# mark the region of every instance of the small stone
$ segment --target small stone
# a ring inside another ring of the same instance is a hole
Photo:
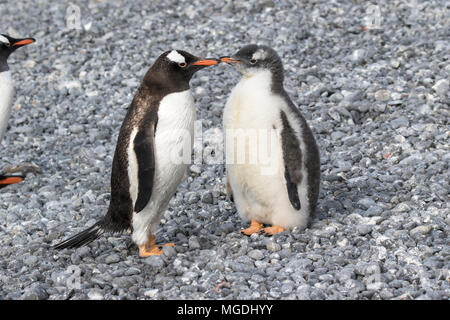
[[[248,252],[248,256],[253,259],[256,260],[262,260],[264,258],[264,254],[262,253],[263,252],[257,249],[255,249]]]
[[[351,56],[351,59],[353,63],[359,64],[363,62],[364,62],[365,58],[366,58],[367,54],[366,50],[362,49],[357,49],[355,50],[354,50]]]
[[[390,122],[392,127],[395,129],[397,129],[403,127],[407,127],[409,124],[409,120],[405,117],[399,117],[394,119]]]
[[[409,231],[410,236],[414,237],[415,236],[419,234],[420,234],[424,235],[429,233],[431,231],[432,227],[429,225],[421,225],[423,226],[418,226]]]
[[[22,296],[22,299],[25,300],[44,300],[48,299],[49,296],[45,289],[43,288],[39,285],[33,285],[32,284],[33,288],[27,288]]]
[[[278,243],[271,241],[269,241],[266,246],[267,250],[271,251],[272,252],[277,252],[281,250],[281,245],[278,244]]]
[[[375,205],[376,205],[375,201],[373,199],[369,198],[361,198],[357,203],[359,206],[366,210]]]
[[[211,192],[208,192],[204,194],[201,201],[202,201],[202,203],[208,204],[212,204],[214,203],[213,198],[213,196]]]
[[[391,92],[387,90],[381,89],[383,90],[379,90],[375,93],[375,97],[376,101],[383,102],[390,100]]]
[[[187,199],[187,203],[189,204],[193,204],[197,203],[200,199],[199,195],[195,192],[188,192],[187,194],[186,192],[185,198]]]
[[[373,282],[366,285],[367,290],[373,290],[378,291],[382,289],[385,284],[382,282]]]
[[[108,255],[105,259],[105,263],[108,264],[116,263],[120,261],[121,260],[118,254],[110,254],[112,255]]]
[[[24,67],[27,68],[34,68],[36,66],[36,62],[33,60],[28,60],[24,63]]]
[[[148,289],[150,290],[146,290],[144,293],[145,296],[150,298],[154,298],[159,291],[158,289]]]
[[[375,206],[372,206],[366,210],[366,215],[370,217],[374,216],[378,216],[382,214],[383,210],[383,208],[377,205],[373,205]]]
[[[399,68],[400,64],[400,61],[398,60],[395,60],[391,61],[391,66],[395,69]]]
[[[449,91],[449,80],[445,79],[440,79],[442,80],[437,81],[435,85],[432,87],[435,92],[439,95],[441,96],[445,96]]]
[[[198,276],[198,274],[194,272],[190,271],[189,271],[185,273],[181,276],[181,281],[187,284],[191,284]]]
[[[201,248],[198,238],[195,236],[193,236],[189,238],[189,248],[195,250],[195,249],[199,249]]]
[[[164,267],[164,263],[163,259],[159,256],[157,255],[153,255],[155,256],[150,256],[146,258],[145,257],[144,263],[152,267],[156,268],[160,268]]]
[[[169,257],[177,256],[176,255],[177,253],[174,247],[172,246],[165,246],[162,248],[164,256]]]
[[[200,166],[196,165],[191,165],[189,169],[192,175],[197,176],[201,174],[202,170]]]
[[[277,288],[272,288],[270,291],[270,296],[276,299],[277,299],[281,297],[281,293],[279,289]]]
[[[36,264],[38,262],[38,258],[35,256],[30,256],[28,257],[23,260],[24,264],[29,265],[27,266],[32,266]]]
[[[104,297],[101,291],[97,289],[92,289],[88,292],[87,296],[88,295],[89,300],[103,300],[104,298]]]
[[[363,225],[359,225],[356,227],[359,234],[359,235],[363,236],[370,233],[372,230],[372,226],[367,224],[361,224]]]
[[[334,141],[340,140],[341,138],[345,136],[345,134],[339,131],[333,131],[331,134],[331,139]]]
[[[281,288],[281,292],[285,295],[289,294],[293,291],[294,285],[291,283],[285,283],[287,284],[283,284]]]
[[[393,293],[387,289],[385,288],[381,290],[380,295],[381,298],[387,300],[387,299],[391,299],[393,297]]]

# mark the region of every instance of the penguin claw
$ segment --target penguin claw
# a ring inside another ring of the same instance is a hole
[[[152,246],[154,247],[147,248],[146,244],[142,246],[139,246],[139,256],[142,257],[146,257],[156,255],[160,255],[164,252],[156,245]]]
[[[271,227],[267,227],[262,230],[267,234],[270,235],[272,235],[285,231],[286,229],[280,226],[275,226],[277,225]]]
[[[160,255],[164,252],[161,248],[165,246],[169,246],[174,247],[174,243],[168,243],[160,245],[156,245],[155,242],[155,235],[150,235],[149,239],[147,243],[139,246],[139,256],[142,257],[146,257],[154,255]]]
[[[241,233],[243,233],[249,236],[255,233],[259,233],[262,229],[263,224],[260,223],[252,219],[250,227],[245,229],[241,230]]]

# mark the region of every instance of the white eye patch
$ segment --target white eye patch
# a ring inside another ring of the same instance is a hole
[[[178,63],[186,63],[184,56],[183,56],[175,50],[172,50],[167,56],[167,58],[171,61]]]
[[[7,44],[10,44],[9,40],[5,37],[1,35],[0,36],[0,42]]]
[[[252,55],[252,59],[257,60],[264,60],[267,56],[267,51],[266,53],[263,49],[259,49]]]

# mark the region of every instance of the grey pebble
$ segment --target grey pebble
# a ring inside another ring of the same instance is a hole
[[[156,255],[145,258],[144,263],[154,268],[160,268],[164,267],[165,264],[163,260],[160,256]]]
[[[110,264],[119,262],[121,259],[119,255],[117,254],[110,254],[112,255],[108,255],[105,259],[105,263]]]
[[[264,255],[262,251],[257,249],[255,249],[248,252],[248,256],[253,259],[256,260],[260,260],[264,259]]]
[[[429,225],[425,225],[421,226],[418,226],[414,228],[409,232],[412,237],[413,235],[413,237],[419,234],[420,234],[424,235],[429,233],[431,231],[432,227]]]
[[[278,243],[271,241],[269,241],[266,246],[267,250],[271,251],[272,252],[277,252],[281,250],[281,245],[278,244]]]

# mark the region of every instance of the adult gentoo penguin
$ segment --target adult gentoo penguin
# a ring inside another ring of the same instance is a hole
[[[29,38],[16,39],[2,33],[0,36],[0,141],[1,141],[5,132],[7,127],[12,105],[12,101],[14,93],[14,89],[11,74],[8,65],[7,60],[11,53],[21,47],[35,42],[35,39]],[[8,185],[22,181],[24,177],[22,176],[10,176],[0,175],[0,189]]]
[[[218,64],[216,59],[201,59],[183,50],[172,50],[162,54],[148,70],[128,110],[120,131],[113,161],[111,179],[111,196],[109,208],[105,217],[86,230],[56,245],[57,249],[82,246],[92,241],[105,232],[121,232],[132,229],[132,240],[139,246],[139,255],[143,257],[162,254],[162,250],[155,243],[155,233],[164,212],[183,177],[190,162],[194,135],[194,124],[196,113],[193,97],[190,90],[189,82],[195,72],[205,67]],[[178,157],[183,152],[184,161]]]
[[[231,192],[238,211],[243,218],[251,221],[250,227],[241,231],[248,235],[262,231],[271,235],[297,226],[303,229],[309,225],[314,214],[319,193],[320,177],[320,161],[318,148],[310,128],[298,109],[290,99],[283,86],[283,66],[280,58],[271,47],[252,44],[246,46],[230,57],[222,57],[221,61],[232,65],[244,75],[231,93],[224,111],[224,126],[226,138],[227,171],[227,190]],[[243,161],[236,160],[235,153],[239,157],[239,143],[243,144]],[[262,161],[261,156],[264,152],[268,153],[267,158],[271,161]],[[247,140],[239,140],[242,133]],[[263,224],[273,225],[263,228]],[[257,134],[255,141],[250,139]],[[250,159],[255,155],[256,162]]]

